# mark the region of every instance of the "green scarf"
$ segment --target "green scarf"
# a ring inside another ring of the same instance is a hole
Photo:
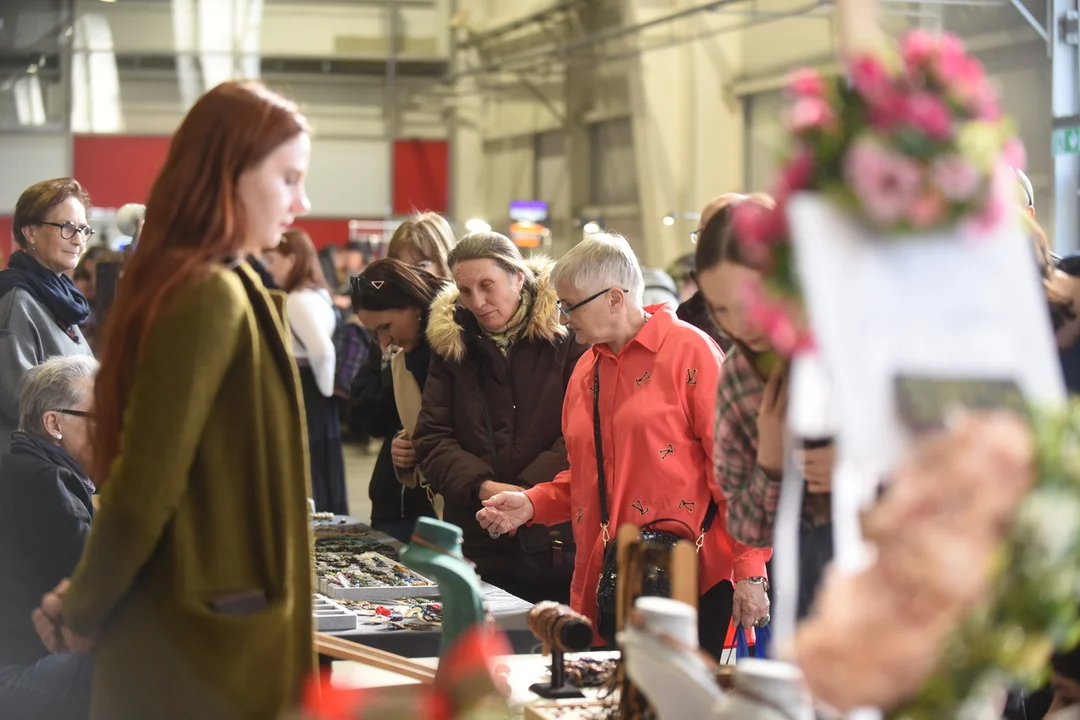
[[[480,326],[486,336],[490,337],[505,358],[512,344],[513,344],[526,328],[531,302],[531,297],[528,291],[523,291],[518,309],[507,325],[501,331],[490,331]]]

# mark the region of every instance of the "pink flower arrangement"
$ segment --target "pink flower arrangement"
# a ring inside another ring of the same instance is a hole
[[[788,84],[789,90],[797,96],[824,97],[828,86],[825,80],[820,73],[807,69],[798,69],[793,72],[788,80]]]
[[[997,94],[979,61],[967,53],[958,37],[915,30],[902,37],[896,51],[862,52],[847,59],[847,81],[804,68],[791,74],[786,90],[791,103],[784,119],[791,138],[790,151],[778,174],[773,192],[777,207],[768,212],[748,202],[736,209],[736,231],[750,263],[764,271],[769,279],[770,294],[752,297],[756,317],[778,350],[795,351],[808,335],[781,315],[798,305],[799,291],[794,275],[786,221],[786,204],[792,194],[803,191],[822,192],[840,203],[882,235],[960,228],[974,236],[983,235],[1006,218],[1011,176],[994,168],[1023,167],[1024,149],[1001,112]]]
[[[937,158],[932,162],[930,170],[932,182],[948,200],[961,202],[970,200],[981,185],[984,179],[974,165],[962,156],[954,154]]]
[[[802,96],[797,99],[792,106],[788,122],[789,129],[794,132],[803,133],[811,130],[824,128],[836,119],[833,109],[823,98],[811,96]]]
[[[870,219],[879,225],[891,225],[901,220],[918,194],[921,177],[920,168],[916,162],[900,154],[893,152],[869,137],[864,137],[855,143],[846,155],[844,163],[844,177]]]
[[[953,119],[944,101],[938,97],[928,92],[921,92],[910,95],[904,104],[904,115],[906,123],[913,128],[936,140],[947,140],[952,134]]]
[[[990,222],[1003,216],[998,210],[1001,200],[990,196],[998,190],[989,177],[997,155],[1016,167],[1023,163],[1023,149],[1000,112],[997,95],[980,62],[966,52],[959,38],[916,30],[902,37],[897,54],[861,52],[847,62],[849,82],[829,82],[812,71],[802,70],[793,75],[788,90],[793,99],[788,126],[793,142],[789,159],[781,173],[780,189],[784,195],[801,189],[823,191],[842,198],[880,232],[922,231],[963,224],[966,219],[979,219],[968,227],[986,230]],[[839,168],[831,177],[818,177],[807,168]]]

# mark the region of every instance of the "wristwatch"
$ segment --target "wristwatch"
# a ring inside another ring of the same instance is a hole
[[[770,586],[767,578],[759,576],[750,577],[744,578],[739,581],[745,581],[751,584],[762,585],[765,592],[768,592]]]

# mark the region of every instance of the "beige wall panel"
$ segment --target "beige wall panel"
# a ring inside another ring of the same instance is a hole
[[[527,136],[484,143],[484,169],[481,179],[481,193],[484,200],[484,214],[480,216],[492,225],[493,230],[506,234],[509,228],[509,205],[511,201],[532,198],[534,191],[535,165],[534,142],[532,137]],[[469,218],[458,218],[463,221]]]
[[[0,178],[0,214],[11,215],[20,194],[29,186],[42,180],[71,175],[70,157],[71,138],[62,134],[27,134],[0,134],[0,164],[3,168]],[[1,238],[0,246],[6,253],[9,238]]]
[[[290,4],[267,4],[264,8],[261,33],[261,51],[265,55],[315,57],[339,55],[360,56],[383,56],[388,51],[386,11],[379,7],[328,2],[306,2],[299,0]],[[145,0],[127,0],[116,3],[81,3],[80,10],[91,9],[108,17],[117,51],[121,53],[168,53],[174,46],[173,23],[171,3]],[[446,22],[442,5],[434,4],[429,7],[403,7],[399,9],[399,23],[403,36],[403,51],[426,55],[446,55]],[[228,6],[221,3],[223,13]]]

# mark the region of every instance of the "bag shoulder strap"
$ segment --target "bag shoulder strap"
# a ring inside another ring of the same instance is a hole
[[[599,394],[599,371],[601,356],[597,354],[594,365],[593,391],[594,439],[600,506],[602,535],[605,548],[610,540],[609,529],[610,519],[607,500],[607,493],[603,454],[603,445],[600,421]]]

